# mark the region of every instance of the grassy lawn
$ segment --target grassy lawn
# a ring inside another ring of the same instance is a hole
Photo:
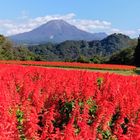
[[[119,74],[124,75],[140,75],[140,69],[139,67],[136,71],[128,70],[105,70],[91,69],[77,68],[72,68],[58,67],[54,67],[50,66],[52,67],[46,67],[49,68],[55,68],[60,69],[73,70],[84,70],[85,72],[85,70],[93,72],[101,72],[106,73],[106,72]],[[41,67],[43,66],[38,66]]]
[[[119,70],[91,70],[93,71],[102,72],[106,72],[119,74],[124,75],[136,75],[138,74],[133,71]]]

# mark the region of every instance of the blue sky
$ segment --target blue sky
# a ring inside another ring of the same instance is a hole
[[[139,9],[140,4],[140,0],[1,0],[0,9],[0,33],[7,35],[14,34],[22,32],[31,30],[50,20],[55,19],[63,19],[72,24],[76,25],[77,27],[87,31],[94,32],[108,32],[106,33],[121,32],[127,34],[131,36],[137,36],[140,32],[140,7]]]

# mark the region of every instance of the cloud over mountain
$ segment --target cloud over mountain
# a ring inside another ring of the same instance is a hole
[[[0,31],[0,32],[6,35],[11,35],[26,32],[30,31],[51,20],[63,19],[64,20],[73,25],[74,25],[80,29],[93,33],[96,32],[105,32],[109,34],[116,32],[123,33],[131,36],[135,36],[139,34],[140,32],[140,30],[139,29],[131,30],[126,30],[118,29],[114,27],[113,26],[111,22],[102,20],[82,19],[78,19],[74,13],[70,13],[65,15],[60,15],[58,14],[54,15],[50,15],[33,18],[30,18],[28,15],[27,16],[25,11],[23,11],[21,15],[21,17],[19,17],[15,20],[0,20],[0,26],[1,24]]]

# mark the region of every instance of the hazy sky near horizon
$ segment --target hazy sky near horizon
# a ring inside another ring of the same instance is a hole
[[[140,20],[139,16],[140,10],[140,0],[38,0],[1,0],[0,9],[0,34],[8,35],[15,34],[31,30],[50,20],[57,19],[63,19],[71,24],[75,25],[79,28],[91,32],[106,32],[109,34],[115,32],[119,32],[135,37],[140,33]]]

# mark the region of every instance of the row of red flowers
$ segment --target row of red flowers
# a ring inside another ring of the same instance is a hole
[[[119,70],[135,70],[136,68],[135,66],[121,65],[104,64],[95,64],[91,63],[93,64],[89,63],[91,64],[84,63],[68,62],[54,62],[38,61],[0,61],[0,63],[15,64],[33,65],[45,66],[60,67],[64,67],[77,68],[81,68],[96,69],[104,69]]]
[[[27,66],[27,67],[16,65],[11,65],[1,64],[0,67],[0,140],[50,140],[100,140],[104,139],[113,140],[140,140],[140,76],[124,76],[106,73],[107,74],[100,73],[96,73],[85,71],[55,69],[51,69]]]

